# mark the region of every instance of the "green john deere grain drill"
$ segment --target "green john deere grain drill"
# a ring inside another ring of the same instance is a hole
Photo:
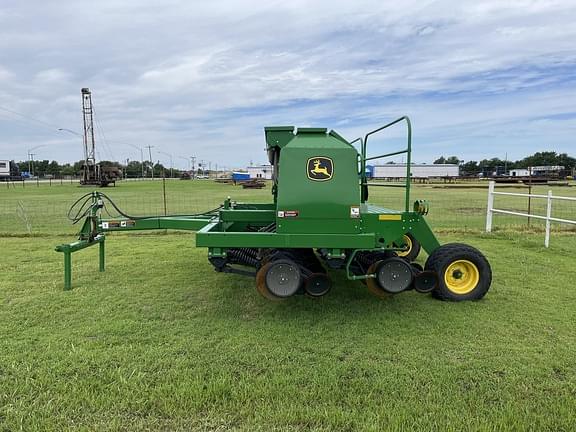
[[[65,254],[65,289],[71,288],[71,253],[96,244],[100,245],[100,270],[104,271],[104,242],[106,232],[134,230],[171,229],[196,231],[196,246],[208,248],[208,259],[216,271],[255,276],[257,290],[265,297],[276,300],[303,293],[316,298],[325,295],[331,288],[330,271],[344,271],[348,279],[363,281],[371,292],[381,297],[412,289],[424,293],[431,292],[437,298],[455,301],[481,299],[491,285],[491,268],[485,257],[473,247],[458,243],[440,245],[424,218],[429,209],[427,203],[420,200],[410,203],[411,126],[408,117],[402,117],[366,134],[364,138],[349,142],[335,132],[320,128],[265,127],[268,157],[273,167],[273,202],[267,204],[241,203],[228,199],[217,209],[205,213],[183,216],[139,217],[131,216],[120,210],[105,193],[93,192],[77,202],[75,208],[79,208],[74,221],[84,220],[78,241],[58,246],[56,250]],[[368,183],[365,164],[371,160],[406,153],[407,168],[405,187],[405,206],[401,211],[385,208],[368,203],[369,186],[394,186],[386,183]],[[400,151],[367,157],[367,144],[371,136],[399,122],[406,122],[408,132],[407,147]],[[422,247],[429,255],[424,268],[414,261]],[[116,211],[119,218],[101,218],[104,207],[108,212]],[[360,153],[354,146],[359,145]]]

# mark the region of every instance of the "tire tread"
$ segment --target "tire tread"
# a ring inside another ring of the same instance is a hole
[[[428,258],[424,269],[438,272],[438,286],[432,293],[433,296],[441,300],[448,301],[478,300],[484,297],[490,287],[492,280],[492,271],[489,263],[483,254],[475,248],[469,245],[461,243],[450,243],[442,246],[434,251]],[[461,295],[453,293],[444,286],[444,277],[442,269],[456,259],[463,259],[458,256],[468,258],[472,257],[474,262],[477,266],[480,273],[480,280],[478,285],[474,290],[469,293]]]

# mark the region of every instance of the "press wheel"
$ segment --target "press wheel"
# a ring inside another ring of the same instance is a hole
[[[267,263],[258,271],[256,279],[257,290],[266,298],[275,300],[289,297],[295,294],[301,286],[302,278],[301,272],[297,264],[288,259],[279,259]]]

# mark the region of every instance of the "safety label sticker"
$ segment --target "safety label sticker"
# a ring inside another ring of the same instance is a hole
[[[107,230],[107,229],[122,228],[132,227],[136,225],[134,220],[123,220],[119,221],[115,220],[111,220],[109,221],[103,221],[101,224],[102,229]]]
[[[280,218],[291,218],[298,217],[299,213],[299,211],[297,210],[287,210],[283,211],[279,211],[277,212],[277,216]]]

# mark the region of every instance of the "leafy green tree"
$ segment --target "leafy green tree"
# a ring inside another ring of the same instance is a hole
[[[73,166],[70,164],[68,163],[61,166],[61,175],[66,176],[71,176],[76,175],[76,173]]]
[[[167,170],[161,163],[158,163],[154,164],[154,177],[162,177],[163,175],[167,177],[170,175],[169,168]]]
[[[437,164],[459,164],[460,161],[458,157],[456,156],[451,156],[447,158],[446,158],[443,156],[441,156],[432,163]]]
[[[446,159],[445,163],[450,164],[459,164],[460,162],[459,158],[455,156],[451,156]]]
[[[567,155],[566,153],[558,154],[552,151],[548,151],[544,152],[537,152],[523,159],[516,162],[517,167],[527,168],[531,166],[564,166],[568,170],[570,170],[576,166],[576,159]]]
[[[143,176],[142,175],[142,166],[141,162],[137,161],[129,161],[129,162],[125,169],[126,171],[126,175],[131,178],[135,178]]]
[[[444,156],[439,157],[441,158],[436,159],[433,163],[436,164],[445,164],[446,162],[446,158],[445,160]]]
[[[464,175],[475,175],[479,173],[480,169],[477,161],[468,161],[468,162],[461,164],[461,173]]]
[[[61,168],[60,164],[56,161],[52,160],[50,163],[47,167],[46,175],[47,174],[49,174],[55,176],[59,174],[60,174]]]

